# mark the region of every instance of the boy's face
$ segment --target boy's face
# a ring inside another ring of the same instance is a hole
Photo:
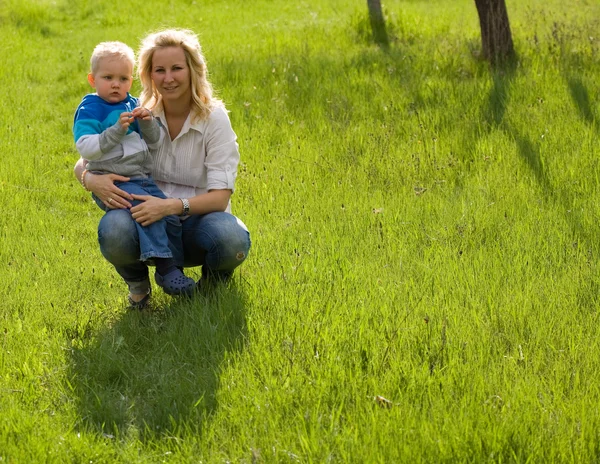
[[[125,99],[132,85],[132,75],[133,71],[131,63],[124,59],[107,57],[100,60],[96,73],[88,73],[88,81],[102,99],[110,103],[117,103]]]

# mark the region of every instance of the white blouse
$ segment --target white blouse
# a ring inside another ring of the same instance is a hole
[[[208,119],[192,123],[190,114],[177,137],[171,141],[163,108],[159,105],[153,112],[165,134],[163,142],[155,153],[154,164],[152,172],[157,184],[167,197],[180,198],[189,198],[216,189],[233,189],[240,157],[236,137],[225,109],[221,107],[213,110]],[[229,205],[226,211],[231,211]]]

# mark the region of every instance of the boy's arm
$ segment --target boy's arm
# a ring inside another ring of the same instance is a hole
[[[143,138],[149,147],[153,149],[158,147],[162,141],[164,136],[163,132],[160,127],[156,119],[153,117],[150,119],[143,119],[139,118],[138,122]]]
[[[76,147],[81,156],[86,159],[94,161],[100,159],[105,154],[111,151],[116,145],[120,143],[122,139],[126,134],[128,129],[127,128],[123,128],[119,122],[98,134],[91,134],[87,131],[88,133],[79,137],[76,142]]]
[[[152,115],[151,111],[144,107],[136,107],[132,112],[132,114],[139,124],[140,131],[146,144],[152,149],[156,149],[161,144],[164,137],[164,134],[156,118]]]

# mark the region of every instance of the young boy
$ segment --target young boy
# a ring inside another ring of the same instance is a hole
[[[162,142],[163,132],[148,109],[138,107],[138,100],[128,94],[132,84],[135,57],[131,48],[120,42],[103,42],[96,46],[91,56],[91,71],[88,75],[88,81],[96,93],[86,95],[76,110],[73,129],[77,150],[87,163],[82,179],[85,188],[85,176],[88,171],[97,174],[113,173],[131,178],[128,182],[116,182],[119,188],[131,194],[148,195],[165,198],[164,194],[156,185],[150,175],[153,160],[148,148],[155,148]],[[181,229],[177,216],[168,216],[145,227],[135,222],[139,236],[141,261],[153,260],[156,267],[155,280],[170,295],[191,294],[195,287],[195,281],[183,274],[174,259],[169,244],[169,237],[177,249],[181,249]],[[147,304],[150,294],[140,302],[129,301],[133,307],[142,307]],[[111,211],[99,198],[93,195],[98,206],[105,211]],[[134,207],[140,201],[133,201]]]

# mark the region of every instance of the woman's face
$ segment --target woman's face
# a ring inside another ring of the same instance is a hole
[[[185,54],[181,47],[170,47],[160,48],[155,51],[152,58],[151,79],[165,102],[187,102],[191,101],[190,69],[187,64]]]

